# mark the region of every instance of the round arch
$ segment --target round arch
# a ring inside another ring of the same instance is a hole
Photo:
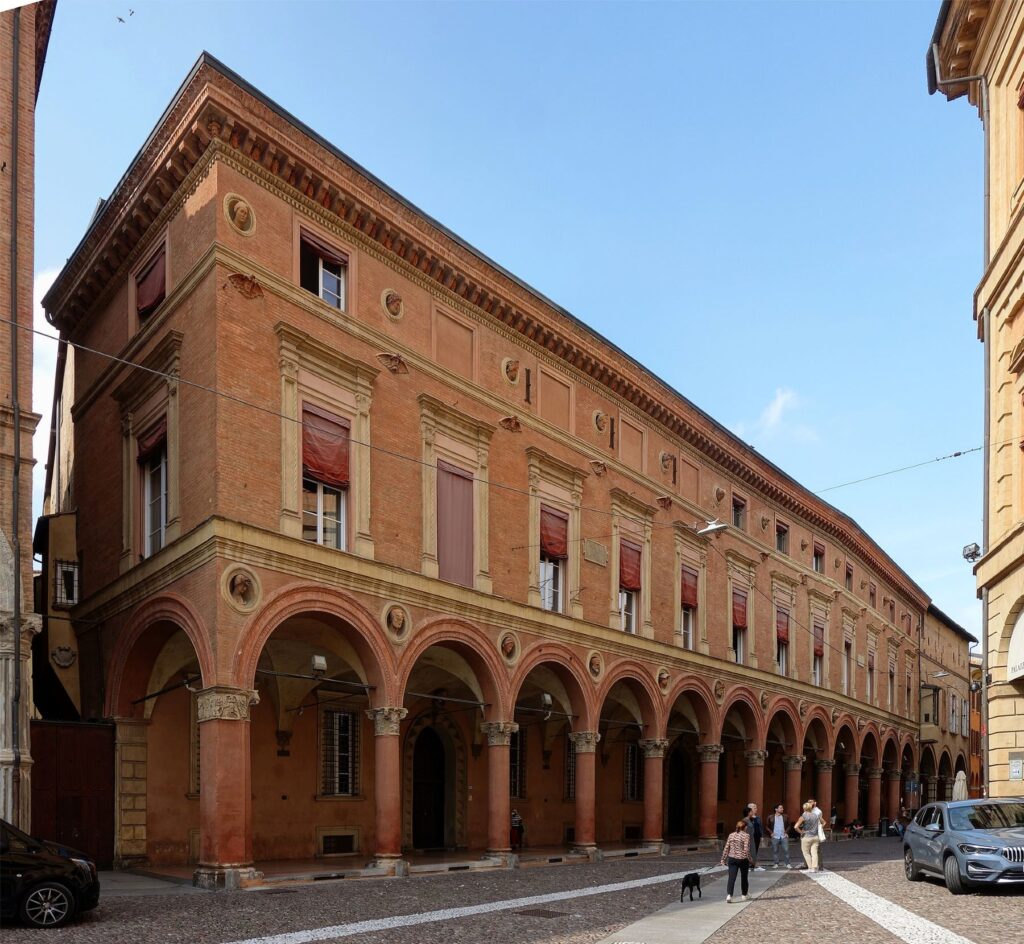
[[[714,708],[715,702],[711,690],[703,680],[695,676],[683,676],[669,691],[666,698],[666,721],[674,711],[679,700],[684,697],[696,723],[700,743],[710,743],[712,738],[720,729],[720,721]]]
[[[785,739],[780,745],[785,753],[796,753],[804,740],[798,712],[789,699],[783,698],[778,698],[770,704],[766,712],[765,733],[764,741],[766,746],[771,737],[773,727],[780,731]]]
[[[563,685],[577,720],[575,727],[579,730],[587,730],[598,712],[592,698],[593,686],[586,684],[581,661],[572,650],[559,643],[539,642],[525,651],[516,666],[509,685],[510,695],[510,704],[514,705],[528,676],[537,668],[549,666]]]
[[[720,721],[717,740],[721,742],[729,715],[734,709],[738,709],[745,728],[749,725],[753,730],[747,732],[748,749],[762,748],[765,741],[765,722],[764,715],[753,692],[744,687],[735,687],[727,693],[720,712]]]
[[[595,701],[597,720],[611,691],[618,683],[625,683],[636,697],[639,693],[638,705],[644,730],[644,736],[650,738],[662,737],[666,727],[660,705],[661,697],[649,675],[639,663],[632,661],[625,661],[612,666],[601,683]]]

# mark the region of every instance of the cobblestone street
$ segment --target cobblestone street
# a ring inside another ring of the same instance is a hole
[[[301,944],[312,941],[393,942],[397,944],[541,942],[583,944],[615,939],[618,931],[678,900],[678,880],[657,879],[715,863],[714,857],[680,856],[545,868],[429,876],[392,880],[349,880],[227,894],[222,893],[104,896],[98,909],[61,932],[32,931],[15,926],[4,928],[4,938],[12,944],[58,940],[71,944],[130,941],[136,944],[187,942],[226,944],[267,937],[276,944]],[[839,844],[828,849],[828,867],[844,879],[948,930],[902,940],[945,942],[958,935],[976,944],[1020,940],[1024,896],[1017,892],[983,892],[955,898],[939,882],[905,883],[898,844],[895,840]],[[866,944],[890,944],[901,939],[797,871],[785,874],[757,900],[737,909],[725,925],[706,939],[710,944],[783,940],[788,942],[841,940]],[[453,919],[422,918],[418,924],[369,930],[348,927],[329,937],[320,929],[454,908],[470,908],[480,905],[500,909]],[[725,890],[724,873],[705,875],[703,900],[694,902],[692,909],[723,901]],[[690,902],[679,909],[679,941],[694,941],[686,917]],[[653,879],[650,884],[593,894],[596,886]],[[500,905],[527,896],[566,895],[554,901]]]

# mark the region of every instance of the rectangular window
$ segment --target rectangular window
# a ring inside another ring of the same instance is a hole
[[[911,717],[911,712],[912,702],[911,695],[912,687],[910,674],[908,673],[906,680],[905,695],[905,703],[904,707],[908,717]]]
[[[785,554],[789,554],[789,529],[787,525],[778,521],[776,524],[776,550],[781,553]]]
[[[164,546],[167,521],[167,463],[166,440],[162,438],[158,445],[152,450],[143,464],[144,484],[144,554],[147,558],[159,551]]]
[[[744,530],[746,525],[746,501],[738,496],[734,495],[732,499],[733,520],[733,524],[737,529]]]
[[[347,506],[350,464],[350,427],[348,421],[310,404],[303,404],[302,411],[303,516],[302,523],[303,540],[342,550],[347,549]]]
[[[958,734],[958,713],[957,696],[950,692],[950,733],[954,734]]]
[[[345,310],[347,263],[345,256],[318,237],[302,229],[300,237],[300,283],[301,287],[314,294],[336,309]]]
[[[563,612],[563,589],[564,563],[567,558],[568,532],[568,515],[564,512],[541,505],[540,514],[540,565],[539,569],[541,604],[543,609],[554,612]]]
[[[470,587],[474,586],[474,575],[473,478],[471,473],[438,459],[437,470],[437,550],[439,574],[440,579]]]
[[[962,701],[961,710],[962,710],[961,723],[961,733],[967,735],[970,731],[969,708],[969,703],[966,701]]]
[[[812,676],[813,684],[817,686],[823,686],[823,657],[816,655],[813,657]]]
[[[356,796],[359,792],[359,717],[356,713],[325,709],[322,714],[323,743],[321,781],[321,796]]]
[[[523,799],[525,795],[525,730],[521,729],[511,734],[509,759],[510,765],[510,797],[516,799]]]
[[[681,610],[680,629],[683,647],[690,650],[694,648],[696,622],[696,616],[698,601],[698,585],[699,575],[697,570],[685,565],[682,567],[681,586]]]
[[[852,564],[847,564],[845,570],[845,583],[844,585],[846,590],[852,592],[853,590],[853,583],[854,577]]]
[[[732,645],[735,662],[739,664],[744,664],[746,660],[746,637],[748,625],[747,602],[747,595],[743,590],[733,589],[732,608],[732,622],[733,628]]]
[[[150,315],[164,300],[166,293],[166,258],[165,245],[161,245],[151,258],[136,275],[135,288],[137,316],[141,321]]]
[[[824,573],[825,569],[825,546],[815,541],[813,547],[812,566],[814,571],[818,573]]]
[[[79,566],[77,561],[55,560],[54,565],[54,591],[53,606],[58,607],[73,607],[79,602]]]
[[[823,684],[823,665],[825,638],[825,627],[823,623],[816,621],[813,625],[813,646],[812,679],[814,684],[819,686]]]
[[[868,702],[873,704],[875,700],[875,653],[870,650],[868,654],[867,671],[867,698]]]
[[[636,633],[637,604],[641,587],[641,566],[642,550],[639,546],[623,539],[620,543],[620,566],[619,599],[620,629],[628,633]]]
[[[853,666],[853,654],[851,641],[847,640],[844,643],[844,653],[842,665],[842,693],[848,696],[852,694],[852,682],[854,677]]]
[[[890,666],[888,677],[888,688],[887,692],[888,702],[888,707],[890,711],[895,711],[895,668]]]
[[[876,608],[877,592],[875,585],[873,583],[869,585],[869,603],[872,608]]]
[[[575,800],[576,761],[575,746],[572,741],[567,730],[565,740],[564,788],[564,798],[568,800]]]
[[[643,776],[644,772],[643,753],[638,744],[634,742],[627,742],[624,746],[624,766],[623,799],[629,801],[639,801],[643,799]]]
[[[788,609],[781,607],[776,607],[776,631],[777,653],[776,659],[779,673],[784,676],[789,674],[788,658],[789,642],[790,614]]]
[[[889,619],[891,623],[895,623],[895,605],[894,601],[890,600],[888,605],[889,613]]]

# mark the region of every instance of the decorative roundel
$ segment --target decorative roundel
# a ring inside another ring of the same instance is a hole
[[[383,609],[382,620],[385,629],[393,640],[397,642],[403,642],[408,636],[411,626],[411,617],[405,607],[396,603],[387,603]]]
[[[249,569],[241,567],[233,567],[224,571],[221,578],[221,587],[222,593],[234,609],[244,613],[248,613],[255,609],[261,598],[261,587],[258,577]]]
[[[401,294],[397,291],[393,289],[385,289],[381,295],[381,305],[387,315],[393,320],[398,321],[404,316],[404,303]]]
[[[256,220],[255,213],[250,203],[243,197],[236,193],[227,193],[224,198],[223,205],[225,217],[231,227],[240,235],[248,237],[254,235],[256,228]]]
[[[517,661],[521,652],[519,641],[515,634],[511,632],[506,632],[501,637],[499,641],[499,649],[504,659],[511,664]]]
[[[515,358],[503,358],[501,365],[501,369],[502,375],[505,381],[512,386],[517,386],[519,382],[521,371],[521,363],[519,359]]]
[[[604,666],[602,656],[594,650],[588,656],[587,664],[590,675],[596,680],[600,678],[604,670]]]

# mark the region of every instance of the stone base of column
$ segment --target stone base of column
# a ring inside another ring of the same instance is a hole
[[[660,856],[667,856],[670,851],[670,845],[662,840],[649,840],[644,842],[642,848],[644,852],[652,852]]]
[[[519,866],[519,855],[510,851],[504,850],[487,850],[483,857],[486,860],[506,869],[517,869]]]
[[[602,862],[604,857],[602,851],[598,848],[596,844],[578,844],[571,847],[572,854],[577,855],[585,855],[592,862]]]
[[[250,866],[229,867],[209,866],[200,866],[193,872],[193,886],[209,890],[220,890],[231,891],[240,890],[248,884],[261,881],[264,877],[263,873]]]
[[[718,849],[722,848],[722,844],[717,836],[699,837],[697,843],[699,848],[704,849]]]
[[[374,870],[382,875],[398,877],[408,877],[409,873],[409,864],[406,860],[399,856],[377,856],[367,864],[366,868]]]

